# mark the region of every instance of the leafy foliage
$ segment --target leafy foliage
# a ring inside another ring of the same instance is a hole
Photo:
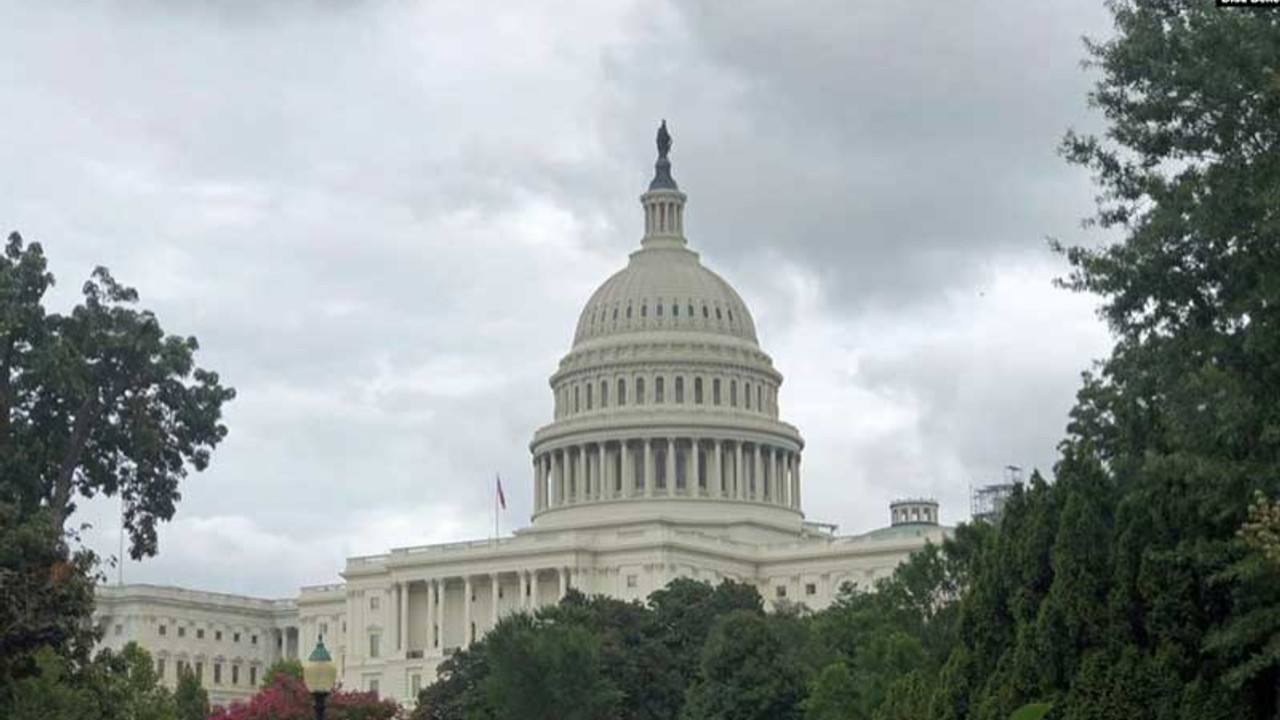
[[[228,707],[216,707],[206,720],[312,720],[314,716],[314,700],[301,679],[293,674],[289,666],[281,666],[264,687],[246,702],[237,702]],[[389,699],[380,699],[374,692],[346,691],[338,688],[327,697],[326,716],[329,720],[403,720],[405,713],[399,704]]]
[[[234,397],[234,391],[221,386],[217,374],[195,366],[196,338],[165,335],[153,313],[135,308],[139,293],[117,282],[105,268],[98,267],[83,287],[83,302],[66,315],[46,312],[42,302],[53,281],[39,243],[28,244],[14,232],[0,255],[0,479],[0,499],[15,505],[24,513],[46,507],[55,526],[62,528],[75,508],[76,497],[121,496],[134,559],[156,554],[156,525],[173,517],[179,484],[191,467],[202,471],[227,430],[221,423],[221,406]]]

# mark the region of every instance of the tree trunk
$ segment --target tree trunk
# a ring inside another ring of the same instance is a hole
[[[61,528],[65,525],[72,494],[72,488],[75,471],[79,464],[81,454],[88,438],[93,405],[93,396],[89,395],[81,404],[77,411],[69,446],[58,473],[49,500],[49,506],[55,526]]]

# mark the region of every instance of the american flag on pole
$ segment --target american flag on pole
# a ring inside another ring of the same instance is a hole
[[[507,506],[503,490],[500,476],[496,476],[496,497],[501,508],[505,510]]]

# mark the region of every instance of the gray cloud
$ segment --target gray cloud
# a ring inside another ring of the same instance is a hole
[[[855,532],[882,524],[890,497],[936,493],[953,521],[965,517],[967,485],[1009,462],[1049,465],[1081,369],[1107,345],[1089,302],[1048,287],[1060,268],[1044,249],[1044,234],[1072,237],[1093,196],[1086,177],[1055,157],[1057,139],[1068,125],[1090,127],[1078,36],[1105,28],[1096,3],[848,6],[844,4],[514,3],[483,13],[468,3],[22,3],[0,0],[0,26],[17,29],[0,48],[0,222],[44,243],[61,283],[51,301],[64,307],[96,263],[136,286],[169,330],[200,337],[203,361],[241,391],[226,417],[232,433],[207,472],[190,478],[175,522],[163,530],[160,558],[129,568],[129,577],[272,595],[335,578],[345,554],[487,533],[495,471],[508,479],[508,527],[527,519],[527,441],[551,413],[547,377],[569,345],[580,305],[639,242],[638,198],[651,172],[654,123],[667,116],[675,133],[675,174],[690,196],[689,227],[695,250],[736,285],[755,311],[762,340],[784,374],[783,413],[807,435],[807,500],[815,515]],[[86,506],[98,549],[114,553],[113,502]]]

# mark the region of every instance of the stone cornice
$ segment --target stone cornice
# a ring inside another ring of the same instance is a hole
[[[747,415],[730,415],[721,411],[703,412],[692,409],[676,411],[656,411],[638,408],[602,415],[564,419],[538,429],[529,446],[534,453],[582,442],[641,440],[647,437],[696,437],[708,439],[727,439],[780,445],[797,451],[803,449],[804,442],[797,429],[790,424],[766,418]]]

